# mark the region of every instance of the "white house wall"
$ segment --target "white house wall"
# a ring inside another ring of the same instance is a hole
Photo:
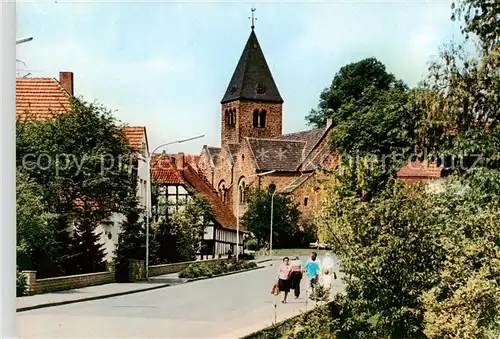
[[[139,201],[139,205],[143,210],[151,215],[151,178],[148,163],[148,156],[149,156],[147,144],[145,142],[146,138],[144,135],[143,140],[143,150],[139,155],[137,171],[137,196]],[[111,215],[108,223],[104,223],[96,228],[96,232],[101,233],[101,242],[104,246],[106,253],[106,259],[108,262],[112,260],[114,256],[114,251],[117,246],[122,223],[125,219],[124,215],[119,213],[115,213]]]

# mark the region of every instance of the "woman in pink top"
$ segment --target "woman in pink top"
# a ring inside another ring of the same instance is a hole
[[[284,297],[282,303],[286,303],[286,300],[291,288],[291,281],[290,276],[292,269],[292,267],[289,262],[289,258],[285,257],[282,264],[280,265],[278,275],[278,288],[280,292],[284,292]]]

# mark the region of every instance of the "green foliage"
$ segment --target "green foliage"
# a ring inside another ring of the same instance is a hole
[[[130,259],[139,260],[145,260],[145,231],[142,217],[143,215],[135,192],[137,184],[136,184],[131,187],[130,195],[125,202],[125,219],[122,223],[119,238],[118,245],[115,251],[116,262],[115,266],[116,272],[116,279],[119,281],[128,281],[128,273]]]
[[[26,279],[25,275],[23,274],[18,270],[16,270],[16,297],[18,297],[26,295],[27,280]]]
[[[390,337],[430,337],[488,338],[487,334],[500,330],[498,319],[500,307],[500,256],[498,236],[500,172],[483,169],[471,172],[465,177],[451,177],[441,193],[427,193],[414,187],[403,187],[392,184],[369,201],[365,201],[355,193],[348,195],[338,181],[332,180],[323,207],[321,221],[325,236],[341,260],[342,271],[348,276],[345,296],[342,300],[343,314],[351,314],[341,321],[341,331],[349,338]]]
[[[179,272],[179,277],[182,278],[189,278],[189,279],[205,277],[210,277],[231,272],[234,272],[256,268],[257,264],[254,262],[246,262],[241,260],[232,264],[228,264],[224,262],[220,261],[215,263],[211,263],[201,262],[191,264],[183,270]]]
[[[39,277],[63,275],[94,271],[102,268],[104,252],[96,242],[99,236],[94,233],[97,224],[107,218],[114,212],[121,212],[122,201],[126,198],[132,179],[129,171],[133,158],[131,149],[121,127],[117,125],[110,111],[100,106],[73,99],[69,111],[44,121],[30,120],[16,125],[16,166],[39,186],[38,194],[46,210],[54,214],[45,224],[47,229],[46,248],[51,251],[50,258],[45,264],[43,256],[29,263],[31,269],[37,268]],[[76,231],[73,237],[68,233],[68,229],[75,226]],[[38,212],[37,217],[46,215]]]
[[[330,339],[337,339],[336,335],[337,321],[331,317],[331,311],[327,305],[323,305],[318,307],[311,311],[303,314],[293,321],[290,329],[283,334],[282,339],[315,339],[319,338]]]
[[[299,224],[300,212],[298,209],[298,204],[294,203],[291,197],[286,195],[275,194],[273,205],[273,247],[282,248],[289,248],[295,246],[294,240],[300,232]],[[249,192],[249,199],[248,207],[241,220],[246,229],[251,232],[260,243],[268,242],[270,237],[270,225],[272,192],[260,189],[254,189]]]
[[[56,259],[54,250],[55,240],[55,230],[51,227],[51,223],[54,219],[56,215],[49,213],[47,207],[43,200],[42,193],[43,189],[23,171],[18,168],[16,174],[16,206],[17,264],[21,270],[35,270],[42,274],[57,271],[54,263]]]
[[[244,244],[246,249],[250,250],[255,251],[259,250],[258,244],[258,240],[257,239],[252,237],[247,240],[246,239]]]
[[[348,109],[342,109],[343,105],[356,104],[364,96],[367,91],[377,92],[382,91],[386,91],[391,88],[404,89],[405,85],[400,81],[396,80],[393,74],[387,73],[385,65],[374,58],[368,58],[358,62],[349,64],[341,68],[334,78],[330,87],[325,89],[320,96],[320,102],[317,110],[312,110],[307,117],[308,123],[317,127],[321,127],[325,125],[328,118],[332,118],[334,126],[348,120],[352,110]]]
[[[342,152],[357,153],[367,153],[380,156],[396,153],[401,155],[413,151],[415,146],[415,133],[421,113],[415,102],[415,93],[407,91],[403,88],[394,88],[383,90],[368,88],[360,99],[343,105],[338,110],[344,118],[335,124],[330,134],[330,142]]]
[[[212,207],[209,201],[204,197],[198,194],[193,193],[191,198],[186,201],[178,210],[172,212],[161,219],[153,231],[153,245],[152,258],[153,262],[158,264],[178,262],[190,261],[195,259],[196,254],[200,252],[205,226],[211,223]]]

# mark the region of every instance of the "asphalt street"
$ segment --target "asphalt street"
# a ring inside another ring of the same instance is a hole
[[[287,304],[281,304],[281,297],[274,297],[270,292],[277,275],[277,267],[281,261],[273,261],[271,267],[269,262],[265,268],[218,278],[203,280],[150,291],[99,300],[52,307],[17,313],[17,324],[18,337],[23,338],[237,338],[287,318],[313,306],[310,300],[306,302],[305,293],[296,300],[292,296]],[[334,290],[338,291],[342,289],[341,281],[335,280]],[[305,279],[302,280],[302,289],[305,289]],[[304,263],[307,258],[301,258]]]

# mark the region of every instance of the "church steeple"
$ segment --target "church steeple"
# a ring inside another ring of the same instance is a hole
[[[284,103],[280,94],[267,63],[257,38],[254,29],[254,24],[252,20],[252,29],[249,37],[232,77],[225,93],[221,101],[222,104],[236,100],[247,100],[268,102],[277,103]]]

